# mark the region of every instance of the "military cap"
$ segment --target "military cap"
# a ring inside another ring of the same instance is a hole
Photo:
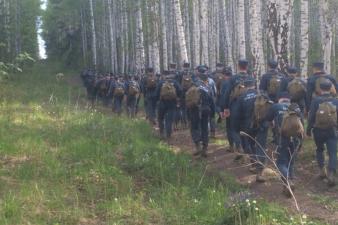
[[[278,97],[280,98],[278,99],[290,99],[290,96],[288,92],[281,92]]]
[[[289,74],[293,74],[298,73],[298,69],[296,67],[290,66],[292,67],[288,67],[287,71]]]
[[[146,67],[146,72],[149,73],[153,73],[154,72],[154,68],[150,67],[148,67],[147,69]]]
[[[167,70],[164,70],[162,74],[165,75],[169,75],[171,73]]]
[[[244,67],[248,66],[249,63],[248,60],[244,59],[240,59],[238,62],[238,64],[240,67]]]
[[[273,69],[277,68],[278,66],[278,62],[276,60],[272,59],[271,58],[268,62],[269,67]]]
[[[232,68],[229,66],[228,66],[224,68],[224,74],[228,75],[232,75]]]
[[[323,70],[324,68],[324,63],[322,62],[314,62],[313,65],[314,68],[317,68]]]
[[[327,79],[323,80],[320,84],[320,89],[324,91],[329,91],[332,87],[332,82],[330,80]]]
[[[183,67],[186,68],[190,68],[190,63],[186,62],[184,64],[183,62]]]
[[[199,67],[198,65],[196,69],[199,73],[203,73],[203,74],[207,72],[209,68],[205,65],[199,65]]]
[[[169,68],[176,68],[177,67],[176,63],[170,63],[169,66]]]
[[[257,81],[253,78],[249,78],[245,80],[244,81],[244,86],[247,87],[254,86],[256,82]]]
[[[216,67],[224,67],[224,64],[220,63],[218,63],[217,62]]]

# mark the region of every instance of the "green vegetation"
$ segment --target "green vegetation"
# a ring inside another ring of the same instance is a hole
[[[128,120],[124,118],[117,118],[88,108],[78,100],[84,98],[83,89],[69,85],[70,76],[78,74],[71,71],[65,73],[66,80],[57,82],[55,76],[59,65],[48,65],[38,65],[26,73],[13,76],[13,80],[1,84],[0,135],[1,170],[0,175],[0,224],[148,224],[236,224],[293,224],[286,212],[276,206],[251,200],[247,203],[245,194],[238,191],[244,191],[233,179],[225,174],[205,175],[205,166],[202,162],[198,165],[192,165],[190,156],[183,154],[174,154],[168,147],[153,136],[151,129],[144,120]]]

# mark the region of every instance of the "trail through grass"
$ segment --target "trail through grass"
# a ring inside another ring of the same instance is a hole
[[[231,177],[225,174],[205,175],[205,164],[192,165],[190,156],[183,154],[174,154],[169,148],[153,136],[151,127],[143,120],[129,120],[125,118],[119,118],[89,109],[77,102],[78,98],[84,98],[84,90],[79,86],[71,86],[65,80],[57,82],[54,75],[59,72],[58,64],[39,64],[26,73],[15,75],[12,79],[1,85],[0,128],[0,224],[110,224],[114,225],[139,224],[180,224],[184,225],[207,224],[292,224],[283,209],[260,202],[247,207],[245,199],[236,198],[239,192],[244,190]],[[67,71],[65,77],[78,76],[74,71]]]

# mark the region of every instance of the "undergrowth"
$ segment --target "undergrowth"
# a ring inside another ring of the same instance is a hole
[[[299,224],[299,218],[291,219],[284,210],[277,206],[254,200],[253,196],[244,194],[245,190],[237,184],[233,178],[224,173],[210,175],[206,173],[206,165],[202,162],[198,165],[193,165],[189,156],[182,153],[176,154],[167,146],[154,137],[151,127],[141,119],[129,120],[123,117],[119,118],[88,108],[83,100],[85,95],[81,85],[70,84],[68,80],[75,80],[71,77],[79,75],[74,71],[66,71],[64,80],[57,82],[55,78],[59,65],[55,64],[39,64],[26,73],[13,76],[11,80],[1,84],[0,131],[0,224],[110,224],[114,225],[139,224],[179,224],[186,225],[227,224],[231,225],[242,224]]]

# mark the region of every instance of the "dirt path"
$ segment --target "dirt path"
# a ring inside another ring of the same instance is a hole
[[[209,173],[224,171],[234,176],[238,182],[246,187],[257,196],[266,200],[287,208],[290,212],[297,213],[295,202],[291,199],[286,198],[282,193],[282,187],[280,181],[276,178],[264,183],[259,183],[255,182],[255,175],[249,172],[248,165],[240,165],[233,161],[234,155],[235,154],[226,152],[226,146],[222,143],[225,137],[220,132],[212,142],[209,147],[207,162]],[[295,193],[301,212],[309,216],[314,219],[318,219],[326,222],[330,224],[338,224],[338,188],[328,189],[324,183],[316,178],[315,173],[316,166],[313,161],[309,163],[300,159],[296,164],[296,189]],[[192,153],[193,149],[193,144],[188,130],[175,131],[173,138],[169,144],[182,151]],[[195,162],[202,159],[194,158]],[[299,158],[303,158],[301,156],[302,151]]]
[[[296,188],[295,195],[302,213],[306,214],[311,218],[326,222],[333,225],[338,225],[338,187],[334,188],[328,189],[326,185],[315,177],[316,165],[313,158],[302,159],[303,152],[297,157],[301,159],[296,162]],[[226,152],[226,146],[224,142],[225,139],[223,134],[218,132],[215,140],[211,141],[208,152],[207,164],[209,173],[215,173],[224,171],[234,176],[239,183],[246,187],[259,198],[264,199],[268,201],[284,207],[292,213],[297,213],[294,201],[285,197],[281,192],[282,188],[280,181],[275,179],[270,180],[264,183],[255,183],[255,174],[249,173],[247,165],[240,165],[233,161],[234,154]],[[174,151],[183,151],[192,154],[193,148],[193,144],[191,140],[189,130],[180,130],[174,132],[172,139],[169,143]],[[72,77],[67,83],[73,86],[78,86],[82,84],[80,79],[76,77]],[[110,109],[99,107],[97,109],[105,113],[111,113]],[[194,163],[198,163],[201,159],[193,157]],[[84,97],[80,102],[89,105]],[[158,129],[154,128],[155,136]]]

